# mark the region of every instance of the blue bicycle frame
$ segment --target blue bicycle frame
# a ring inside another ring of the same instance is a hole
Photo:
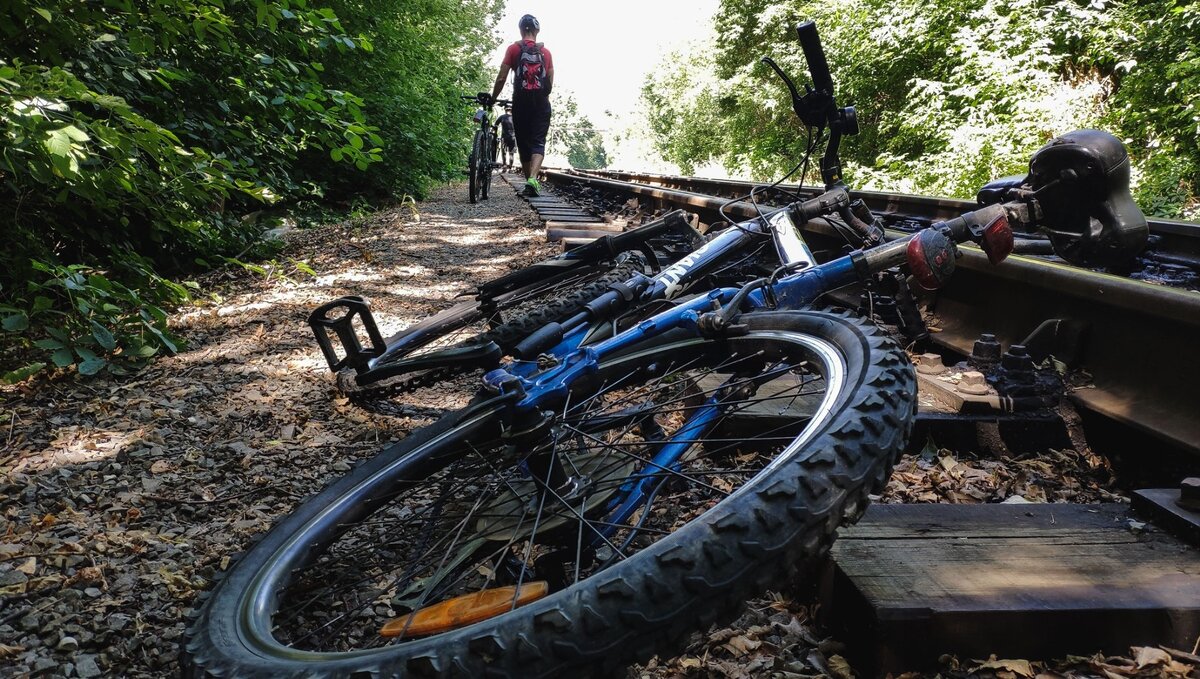
[[[539,372],[535,362],[518,362],[506,369],[497,369],[485,375],[485,384],[513,399],[512,414],[517,417],[537,415],[551,403],[563,403],[575,379],[594,371],[603,359],[670,331],[684,329],[702,337],[706,333],[701,317],[735,303],[739,308],[732,311],[763,309],[799,309],[826,292],[868,278],[871,274],[905,262],[909,238],[866,250],[860,250],[818,266],[791,217],[812,215],[827,205],[818,198],[803,204],[797,203],[732,228],[649,281],[642,300],[669,299],[731,251],[743,246],[746,240],[772,233],[786,267],[800,270],[754,288],[720,288],[686,300],[610,338],[584,345],[591,328],[589,323],[573,328],[549,353],[562,359],[558,366]],[[656,445],[657,451],[645,462],[647,469],[625,482],[605,509],[607,527],[600,529],[594,541],[604,540],[645,504],[665,475],[678,471],[682,456],[698,438],[705,436],[716,423],[722,407],[716,394],[694,411],[673,435]],[[845,192],[839,189],[824,195],[843,200]]]

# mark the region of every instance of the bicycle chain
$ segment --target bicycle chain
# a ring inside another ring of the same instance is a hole
[[[401,404],[393,402],[392,398],[424,388],[433,386],[444,380],[466,372],[459,368],[446,367],[430,369],[399,382],[384,386],[348,390],[339,377],[337,387],[349,400],[351,404],[375,413],[395,417],[428,417],[435,418],[445,413],[446,409]]]

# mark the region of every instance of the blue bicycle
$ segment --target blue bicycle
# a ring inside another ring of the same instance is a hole
[[[910,361],[900,347],[872,323],[849,314],[806,307],[826,292],[902,265],[925,287],[938,287],[953,271],[957,242],[974,241],[998,264],[1012,250],[1012,226],[1037,222],[1037,196],[1017,195],[894,242],[881,243],[871,223],[856,219],[836,161],[837,139],[854,130],[854,109],[838,107],[815,27],[808,22],[797,29],[817,89],[801,96],[792,88],[798,115],[830,129],[830,146],[821,165],[828,191],[734,226],[653,277],[634,274],[562,322],[548,324],[523,341],[516,360],[489,372],[475,402],[385,450],[298,507],[228,569],[189,631],[184,664],[194,676],[570,676],[612,673],[630,662],[670,649],[689,632],[734,612],[746,599],[788,576],[798,561],[824,554],[839,526],[858,517],[872,492],[881,488],[907,438],[916,410],[916,383]],[[774,242],[782,263],[773,273],[739,286],[681,295],[733,251],[767,237]],[[868,246],[818,265],[795,224],[838,213]],[[668,307],[650,316],[652,301]]]

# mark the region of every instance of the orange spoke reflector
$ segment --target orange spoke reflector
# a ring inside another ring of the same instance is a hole
[[[423,636],[451,630],[491,618],[506,612],[516,606],[521,606],[546,596],[548,592],[548,582],[536,581],[521,585],[519,592],[516,586],[500,587],[462,595],[389,621],[379,630],[382,637],[410,636]]]

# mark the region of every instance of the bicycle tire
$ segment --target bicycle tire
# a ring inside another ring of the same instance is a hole
[[[473,141],[472,150],[469,157],[468,168],[469,200],[471,204],[477,203],[479,198],[479,165],[482,161],[481,137],[482,131],[476,131]]]
[[[263,612],[291,594],[280,589],[293,568],[308,569],[325,557],[310,554],[349,533],[342,523],[350,520],[369,531],[383,500],[401,496],[406,474],[423,483],[438,473],[416,467],[461,462],[503,422],[504,405],[486,400],[419,431],[329,485],[282,520],[226,571],[217,587],[197,604],[198,612],[187,633],[183,660],[186,676],[530,676],[610,674],[629,662],[672,650],[685,633],[733,614],[748,597],[784,580],[798,559],[820,556],[828,549],[839,525],[860,515],[871,492],[882,488],[910,430],[915,413],[916,385],[912,367],[901,349],[871,323],[841,313],[810,311],[754,313],[743,316],[747,334],[725,339],[665,336],[607,360],[595,378],[624,374],[631,367],[654,374],[660,362],[696,356],[715,361],[734,360],[744,351],[765,361],[811,355],[839,376],[839,388],[822,398],[807,429],[736,489],[672,531],[622,560],[564,588],[509,612],[460,628],[383,647],[352,652],[288,648],[274,638],[275,617]],[[412,544],[401,535],[393,542],[363,543],[385,551]],[[657,385],[691,387],[665,371]],[[578,523],[596,522],[584,502]],[[570,526],[548,525],[547,534],[568,533]],[[346,619],[359,621],[361,610],[347,609]],[[396,569],[394,552],[379,557]],[[641,520],[635,525],[625,526],[647,534]],[[335,571],[343,580],[359,572]],[[514,508],[525,506],[516,489]],[[427,543],[410,549],[437,551]],[[448,575],[434,573],[435,586]],[[496,464],[517,462],[495,457]],[[530,535],[541,536],[535,523]]]
[[[485,200],[489,198],[491,181],[493,172],[492,164],[493,158],[491,137],[491,133],[485,133],[482,146],[483,160],[480,165],[482,196]]]

